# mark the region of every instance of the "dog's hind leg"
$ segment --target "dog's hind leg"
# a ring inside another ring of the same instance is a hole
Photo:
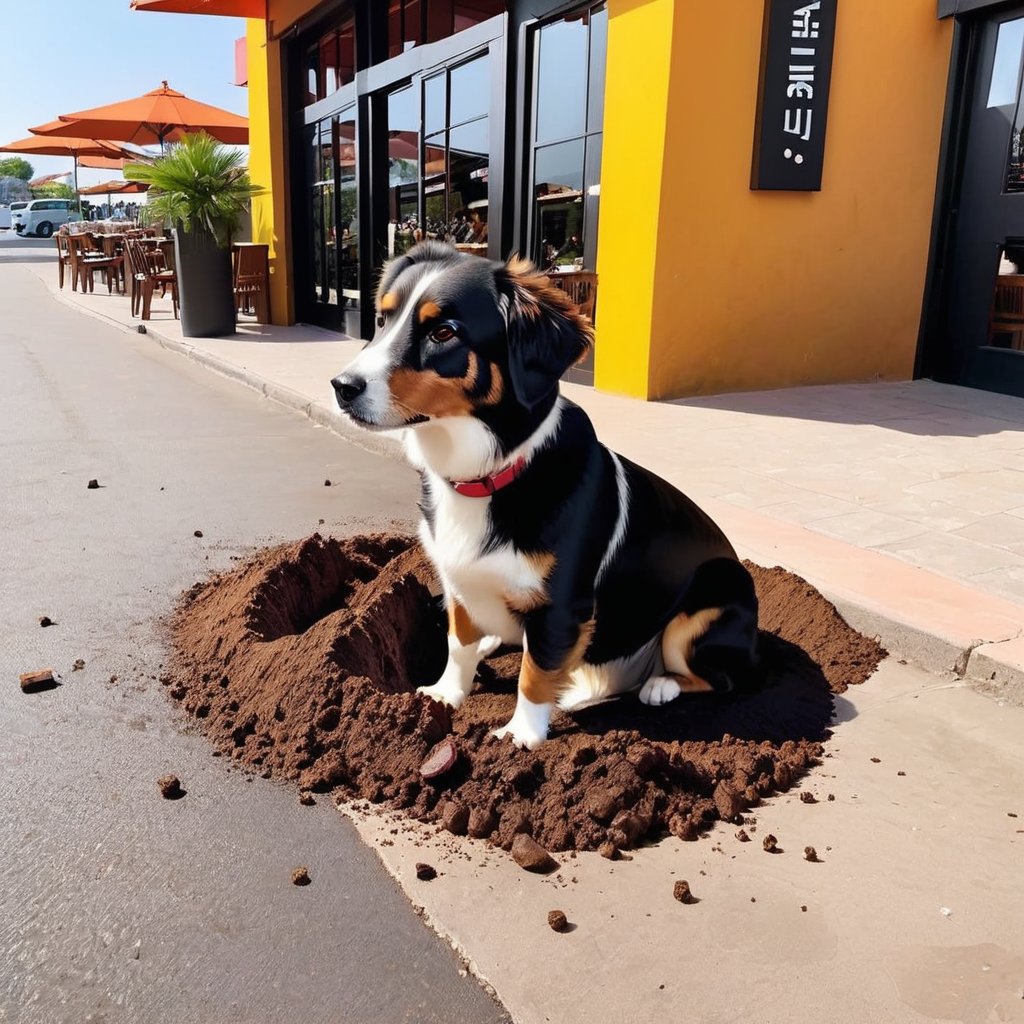
[[[448,598],[448,660],[444,671],[438,682],[433,685],[419,688],[418,692],[457,709],[472,690],[479,662],[497,649],[501,642],[499,637],[485,636],[471,620],[467,611],[455,598]]]

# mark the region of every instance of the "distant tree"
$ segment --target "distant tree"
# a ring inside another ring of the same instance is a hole
[[[34,176],[34,170],[31,164],[23,158],[18,156],[12,156],[10,157],[0,158],[0,177],[7,176],[18,178],[24,181],[30,181]]]
[[[33,198],[65,199],[76,200],[76,195],[74,189],[70,186],[66,184],[58,182],[50,182],[32,189]]]

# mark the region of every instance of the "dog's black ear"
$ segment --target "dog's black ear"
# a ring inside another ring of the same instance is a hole
[[[593,345],[593,327],[564,291],[558,288],[530,262],[513,255],[507,263],[497,268],[496,281],[507,325],[508,353],[511,381],[517,400],[527,408],[533,408],[557,387],[558,381],[568,368],[582,359]]]

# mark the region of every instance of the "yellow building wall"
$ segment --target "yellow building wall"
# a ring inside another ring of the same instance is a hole
[[[602,192],[596,368],[597,387],[650,398],[875,378],[902,379],[912,374],[921,310],[952,34],[951,21],[938,22],[933,0],[858,0],[839,4],[822,192],[818,193],[753,192],[749,186],[763,15],[762,2],[730,5],[727,17],[719,5],[646,0],[611,0]],[[630,91],[632,73],[648,83]],[[667,94],[656,91],[667,78]],[[653,289],[647,278],[653,261]]]

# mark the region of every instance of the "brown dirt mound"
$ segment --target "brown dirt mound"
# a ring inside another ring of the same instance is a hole
[[[339,540],[314,537],[265,551],[233,571],[194,587],[186,594],[172,624],[176,659],[172,691],[222,751],[268,775],[297,780],[302,789],[333,791],[388,804],[429,822],[470,818],[469,830],[509,849],[516,834],[526,832],[549,850],[594,849],[609,841],[622,848],[666,831],[690,840],[717,818],[732,820],[772,791],[786,789],[819,760],[832,710],[832,695],[866,679],[886,653],[877,643],[853,631],[817,591],[786,571],[751,566],[762,604],[762,670],[757,689],[739,696],[680,699],[663,708],[647,708],[633,694],[552,719],[551,738],[536,752],[521,752],[489,735],[512,715],[520,654],[503,650],[480,666],[481,685],[455,714],[411,691],[439,676],[446,658],[445,623],[428,561],[411,538],[379,534]],[[450,733],[459,755],[452,769],[428,781],[418,771],[431,749]]]

